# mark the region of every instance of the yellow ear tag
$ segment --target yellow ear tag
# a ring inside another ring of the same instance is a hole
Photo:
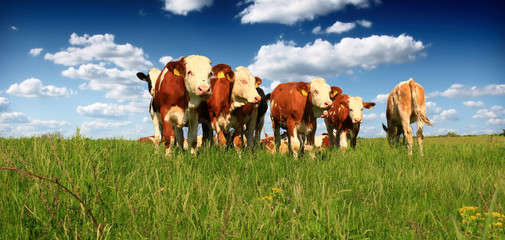
[[[302,96],[306,96],[309,94],[304,90],[302,88],[301,94]]]
[[[333,96],[336,96],[338,94],[338,90],[336,90],[333,92]]]
[[[256,82],[255,87],[256,88],[260,87],[259,86]]]
[[[225,78],[225,76],[223,72],[222,71],[218,73],[217,77],[218,79]]]
[[[346,107],[344,106],[346,105],[342,104],[339,106],[343,109]]]
[[[174,67],[173,74],[176,76],[180,76],[180,75],[179,71],[175,68]]]
[[[368,109],[372,109],[374,107],[371,105],[367,106],[369,107],[365,107]]]

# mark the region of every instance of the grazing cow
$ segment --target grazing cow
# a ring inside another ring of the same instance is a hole
[[[423,156],[423,148],[422,143],[424,136],[423,130],[425,123],[431,126],[433,126],[430,121],[426,116],[425,93],[423,87],[419,84],[414,82],[413,78],[408,79],[410,80],[399,83],[391,92],[388,97],[386,114],[387,122],[387,128],[383,123],[383,128],[387,133],[387,139],[390,144],[396,144],[398,141],[401,134],[403,133],[407,141],[409,155],[412,155],[412,146],[413,142],[412,135],[412,131],[410,124],[417,122],[417,139],[419,146],[421,156]]]
[[[161,141],[161,130],[163,133],[163,137],[167,154],[176,139],[179,147],[183,147],[184,140],[182,127],[188,124],[188,144],[192,154],[196,154],[197,141],[198,115],[197,109],[201,102],[209,99],[212,94],[210,84],[212,73],[211,61],[207,57],[195,55],[192,55],[176,61],[168,62],[158,78],[154,87],[154,95],[152,103],[155,117],[158,121],[163,123],[160,127],[155,127],[155,146]]]
[[[332,100],[333,94],[332,90],[323,78],[317,78],[312,80],[310,84],[305,82],[293,82],[280,84],[275,88],[271,94],[271,101],[270,106],[271,112],[272,126],[274,130],[276,148],[278,151],[280,144],[280,128],[287,129],[289,137],[288,142],[289,147],[295,159],[298,157],[298,151],[304,149],[305,138],[308,137],[308,145],[314,145],[314,133],[317,127],[317,117],[324,117],[327,112],[326,110],[332,106]]]
[[[249,72],[247,68],[240,66],[233,72],[230,66],[225,64],[218,64],[212,68],[213,72],[216,77],[212,79],[212,90],[214,93],[206,103],[199,108],[202,113],[200,120],[204,126],[205,139],[209,139],[212,134],[212,130],[208,125],[210,124],[216,132],[218,136],[217,140],[220,145],[226,145],[227,140],[227,136],[230,132],[231,126],[235,129],[233,137],[234,146],[238,149],[242,147],[242,142],[241,138],[244,124],[245,122],[250,129],[255,129],[255,122],[248,119],[256,119],[257,111],[254,111],[256,105],[261,99],[254,87],[258,84],[254,78]],[[248,136],[249,144],[254,142],[250,136]],[[251,104],[249,109],[243,109],[247,104]]]
[[[333,107],[328,112],[328,116],[325,120],[330,146],[330,148],[334,146],[335,140],[344,153],[347,148],[347,135],[351,135],[351,147],[355,149],[358,134],[360,129],[360,125],[362,122],[363,112],[363,108],[370,109],[376,104],[373,102],[363,102],[362,97],[352,97],[346,94],[339,94],[333,101]],[[336,139],[334,135],[334,130],[337,130]]]

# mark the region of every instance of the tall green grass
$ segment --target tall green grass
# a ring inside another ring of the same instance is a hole
[[[307,155],[295,160],[287,155],[271,155],[263,150],[244,150],[239,158],[233,149],[227,150],[211,147],[201,148],[196,158],[185,151],[176,151],[169,157],[155,151],[152,144],[141,144],[134,141],[118,139],[89,140],[78,136],[70,139],[40,137],[22,138],[0,138],[0,158],[2,162],[0,174],[0,239],[62,239],[89,238],[110,239],[169,238],[212,239],[235,238],[286,239],[454,239],[459,236],[472,237],[481,233],[466,233],[458,210],[466,205],[489,210],[494,193],[493,210],[505,214],[505,137],[487,136],[425,139],[425,156],[408,156],[405,147],[390,147],[384,139],[359,139],[357,149],[343,153],[337,149],[318,151],[314,160]],[[505,233],[498,226],[483,230],[488,238],[505,239]]]

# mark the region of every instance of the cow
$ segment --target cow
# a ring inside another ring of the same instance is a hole
[[[235,129],[233,136],[233,144],[238,151],[242,146],[242,134],[244,123],[247,123],[247,127],[254,129],[256,121],[249,120],[253,118],[256,120],[257,112],[255,105],[262,99],[255,89],[255,84],[259,84],[246,68],[241,66],[237,67],[234,72],[229,65],[223,64],[218,64],[212,68],[215,78],[212,79],[211,87],[214,94],[200,107],[201,115],[200,121],[202,122],[205,138],[206,140],[212,137],[212,128],[216,131],[218,143],[224,147],[227,143],[227,137],[232,127]],[[252,138],[248,135],[248,139],[250,144],[254,142]],[[243,109],[247,104],[251,104],[249,109]]]
[[[153,68],[149,70],[147,75],[141,72],[139,72],[135,75],[141,80],[147,82],[148,86],[148,90],[152,97],[151,102],[150,100],[149,112],[152,119],[154,128],[157,129],[161,128],[160,123],[157,118],[155,118],[156,113],[153,108],[153,102],[155,91],[154,87],[159,76],[161,72],[162,71],[156,68]],[[147,142],[147,139],[154,140],[154,135],[152,138],[147,138],[143,140]]]
[[[397,143],[402,132],[407,141],[408,150],[408,154],[412,156],[412,148],[413,142],[412,131],[410,124],[417,122],[417,141],[419,145],[420,155],[423,156],[423,148],[422,144],[424,137],[423,129],[425,124],[433,126],[430,121],[426,116],[425,94],[424,89],[421,85],[415,82],[413,78],[408,79],[410,80],[399,83],[391,92],[388,96],[386,113],[387,123],[386,127],[383,123],[383,128],[386,132],[388,142],[392,145]]]
[[[334,94],[329,86],[323,78],[315,78],[310,83],[302,82],[292,82],[279,84],[272,92],[270,98],[270,107],[272,126],[274,133],[275,142],[277,151],[279,150],[280,142],[280,128],[287,129],[289,137],[288,142],[289,148],[296,160],[299,152],[303,152],[304,148],[305,138],[308,137],[308,145],[314,145],[314,133],[317,127],[317,118],[326,116],[327,111],[332,105],[332,98]]]
[[[338,145],[336,146],[341,148],[342,152],[345,152],[347,148],[347,136],[350,135],[350,143],[352,148],[356,147],[357,138],[363,118],[363,108],[370,109],[376,104],[373,102],[363,102],[362,97],[352,97],[346,94],[339,94],[333,101],[333,106],[328,112],[328,117],[325,118],[325,124],[327,129],[330,148],[334,146],[336,141]],[[334,135],[334,130],[336,130],[336,138]]]
[[[156,146],[162,141],[161,132],[163,132],[163,137],[166,153],[169,153],[172,145],[177,139],[177,144],[182,148],[184,140],[182,128],[186,125],[188,126],[188,145],[192,154],[196,154],[198,122],[198,113],[197,109],[202,101],[208,100],[212,94],[210,83],[212,72],[211,62],[207,57],[195,55],[181,58],[180,60],[168,62],[159,76],[154,87],[154,96],[152,102],[153,110],[156,121],[163,123],[158,127],[155,126],[155,138],[154,142]]]

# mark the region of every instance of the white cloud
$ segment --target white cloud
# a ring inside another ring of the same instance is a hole
[[[152,119],[148,117],[144,117],[142,120],[143,124],[144,123],[152,122]]]
[[[40,55],[40,54],[43,50],[43,48],[34,48],[30,50],[29,53],[31,56],[36,56]]]
[[[44,86],[41,80],[34,78],[30,78],[25,80],[19,84],[14,84],[9,87],[6,92],[10,94],[22,97],[33,98],[38,98],[59,97],[68,97],[76,92],[69,90],[65,87],[58,87],[51,85]]]
[[[363,27],[368,28],[370,28],[372,26],[372,22],[371,22],[367,20],[360,20],[356,21],[356,23]]]
[[[433,102],[430,101],[425,103],[426,105],[426,113],[428,116],[437,114],[441,112],[442,112],[442,108],[437,106],[437,104]]]
[[[316,27],[312,30],[313,35],[314,34],[321,34],[322,33],[321,29],[322,30],[321,26],[318,26]]]
[[[418,57],[423,55],[422,51],[426,48],[421,41],[416,41],[411,37],[403,34],[397,37],[381,35],[381,36],[374,35],[366,38],[343,38],[339,43],[333,44],[324,40],[318,39],[313,43],[309,43],[302,47],[297,47],[294,42],[288,41],[280,40],[273,44],[262,46],[256,55],[254,63],[248,66],[249,70],[255,75],[269,79],[273,79],[287,81],[304,80],[308,80],[314,77],[336,76],[350,68],[357,67],[361,67],[365,69],[373,69],[382,64],[401,63],[412,61]]]
[[[136,78],[136,70],[121,70],[117,68],[106,68],[104,63],[96,64],[90,64],[81,65],[77,68],[71,67],[61,73],[63,76],[75,79],[81,79],[88,80],[88,82],[80,85],[80,89],[88,89],[96,91],[106,91],[106,98],[117,99],[121,102],[125,100],[136,100],[140,99],[144,100],[144,96],[147,91],[143,83]]]
[[[8,110],[9,108],[10,103],[8,99],[4,97],[0,97],[0,112],[3,112]]]
[[[334,24],[326,29],[326,33],[336,33],[338,34],[349,31],[357,26],[356,25],[356,24],[352,22],[350,23],[346,23],[338,21],[337,20]]]
[[[388,98],[389,94],[378,94],[372,101],[376,103],[386,103]]]
[[[189,12],[194,11],[201,11],[204,7],[208,7],[212,6],[213,2],[213,0],[165,0],[165,4],[163,10],[170,12],[173,14],[186,16]]]
[[[485,123],[488,125],[505,125],[505,119],[496,119],[492,118],[494,119],[490,119]]]
[[[252,23],[277,23],[291,25],[301,21],[312,20],[319,16],[323,16],[336,11],[343,10],[348,5],[352,5],[358,7],[367,7],[370,5],[369,0],[315,0],[311,1],[301,0],[245,0],[241,3],[249,5],[237,15],[241,18],[241,24]]]
[[[77,106],[77,112],[82,115],[89,117],[98,118],[121,118],[132,114],[133,113],[148,112],[148,108],[144,105],[138,104],[135,102],[131,102],[127,105],[109,104],[97,102],[93,104],[85,106]]]
[[[174,58],[170,56],[164,56],[160,58],[159,61],[164,67],[168,62],[169,62],[173,60],[174,60]]]
[[[0,114],[0,123],[26,123],[30,122],[29,118],[23,113],[19,112],[8,112]]]
[[[363,120],[367,121],[376,119],[378,116],[378,115],[374,113],[369,113],[371,114],[363,114]]]
[[[88,134],[94,131],[95,130],[105,131],[109,131],[112,129],[116,129],[118,128],[132,125],[132,121],[116,121],[110,122],[96,121],[92,121],[90,122],[83,122],[80,127],[80,129],[84,132],[82,133]]]
[[[73,46],[53,54],[49,53],[45,54],[44,59],[53,61],[54,63],[66,66],[73,66],[94,61],[102,61],[115,64],[120,67],[126,69],[146,69],[153,64],[144,57],[148,57],[141,48],[135,47],[128,43],[122,45],[114,43],[115,36],[111,34],[99,34],[91,36],[85,34],[82,36],[78,36],[75,32],[70,36],[69,43]]]
[[[505,110],[503,107],[499,106],[493,106],[489,109],[479,109],[473,117],[474,119],[491,118],[497,118],[505,115]]]
[[[15,26],[11,26],[11,28],[10,26],[11,30],[17,31],[19,29]]]
[[[484,103],[481,101],[466,101],[462,103],[464,104],[462,105],[464,105],[470,108],[482,108],[484,107]]]
[[[505,96],[505,84],[492,84],[484,86],[468,86],[461,84],[452,84],[450,88],[442,92],[437,91],[432,93],[428,94],[428,97],[432,97],[441,96],[449,98],[463,98],[476,97],[492,95],[497,96]]]
[[[63,133],[65,132],[65,128],[69,125],[66,121],[46,120],[39,120],[33,119],[20,112],[8,112],[0,114],[0,135],[5,137],[10,136],[14,137],[23,136],[31,136],[44,134],[49,132],[53,132],[57,131]]]
[[[449,121],[455,121],[459,120],[458,114],[457,110],[453,109],[447,109],[449,110],[444,110],[438,114],[432,117],[432,123],[439,123]]]

